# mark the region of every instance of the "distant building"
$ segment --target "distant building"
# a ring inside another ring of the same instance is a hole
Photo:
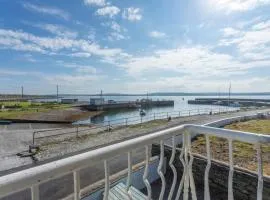
[[[91,98],[90,101],[90,105],[103,105],[105,101],[104,102],[104,98]]]
[[[78,102],[78,99],[61,99],[61,103],[66,104],[70,104]]]
[[[108,104],[115,104],[118,103],[114,100],[108,100]]]

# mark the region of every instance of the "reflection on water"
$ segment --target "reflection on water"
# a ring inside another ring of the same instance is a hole
[[[90,119],[91,123],[96,124],[98,124],[105,121],[105,116],[103,115],[99,115],[97,116],[91,117]]]
[[[170,100],[174,100],[174,106],[160,107],[152,107],[144,108],[146,115],[142,117],[142,120],[145,121],[153,119],[154,115],[161,118],[165,118],[168,112],[169,116],[175,117],[179,115],[179,111],[182,112],[181,116],[185,115],[189,115],[188,110],[191,110],[191,114],[197,114],[199,109],[200,114],[209,113],[209,110],[214,109],[218,110],[219,108],[222,109],[227,108],[222,106],[212,105],[192,105],[187,103],[189,99],[199,98],[199,96],[184,96],[186,97],[178,96],[173,96],[161,97],[157,96],[155,97],[151,97],[152,100],[163,99]],[[136,109],[119,109],[115,110],[107,111],[100,115],[95,117],[93,117],[87,120],[84,120],[77,122],[81,124],[90,122],[94,124],[107,124],[109,121],[115,123],[125,124],[127,118],[130,123],[134,121],[134,123],[139,123],[141,120],[139,109]],[[118,96],[116,97],[105,97],[105,100],[126,101],[135,101],[135,100],[144,98],[146,97],[140,96],[124,96],[120,97]],[[185,113],[182,111],[187,111]]]

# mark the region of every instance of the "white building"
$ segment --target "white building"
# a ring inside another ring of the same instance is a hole
[[[90,105],[103,105],[105,101],[104,102],[104,98],[91,98],[90,101]]]

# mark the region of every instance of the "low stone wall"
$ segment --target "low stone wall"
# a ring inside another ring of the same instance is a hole
[[[257,183],[258,179],[256,173],[243,169],[235,168],[233,179],[234,199],[237,200],[251,200],[256,199],[257,191]],[[225,163],[220,162],[216,161],[212,161],[210,170],[209,175],[209,182],[211,198],[213,200],[223,200],[228,199],[227,192],[228,188],[228,184],[229,166]],[[207,164],[206,158],[198,155],[194,155],[194,160],[192,169],[195,183],[196,189],[203,190],[204,188],[204,178],[205,168]],[[264,181],[263,200],[270,200],[270,177],[264,177]],[[183,172],[183,168],[182,164],[179,159],[179,153],[181,152],[177,151],[175,159],[174,164],[178,172],[178,179],[180,179]],[[152,151],[152,155],[159,155],[160,151],[159,145],[153,145]],[[165,155],[168,159],[167,160],[168,162],[171,155],[171,147],[165,147]],[[198,197],[198,199],[203,199],[203,197]],[[169,166],[166,170],[170,170]]]

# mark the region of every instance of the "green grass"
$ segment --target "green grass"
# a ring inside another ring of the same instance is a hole
[[[247,143],[237,141],[233,141],[233,148],[234,164],[239,166],[245,168],[255,171],[257,170],[256,151],[254,145]],[[270,120],[263,120],[260,119],[256,120],[252,120],[244,122],[235,123],[224,127],[227,129],[238,130],[242,131],[251,132],[259,134],[266,134],[270,135]],[[211,155],[214,159],[223,161],[227,163],[229,159],[228,152],[229,148],[228,147],[228,140],[211,136],[210,139],[211,151]],[[192,144],[192,151],[199,154],[206,155],[205,136],[199,136]],[[264,173],[270,176],[270,145],[262,145],[263,158],[264,168]]]
[[[41,103],[21,102],[0,102],[0,108],[2,108],[2,104],[3,105],[5,109],[0,109],[0,119],[9,119],[18,118],[24,115],[31,114],[31,113],[46,112],[51,110],[64,109],[68,108],[72,105],[67,104],[51,103]]]
[[[162,125],[166,125],[168,122],[168,120],[164,119],[159,119],[157,120],[150,121],[146,122],[141,123],[143,124],[138,124],[130,125],[129,128],[152,128],[157,127]]]

